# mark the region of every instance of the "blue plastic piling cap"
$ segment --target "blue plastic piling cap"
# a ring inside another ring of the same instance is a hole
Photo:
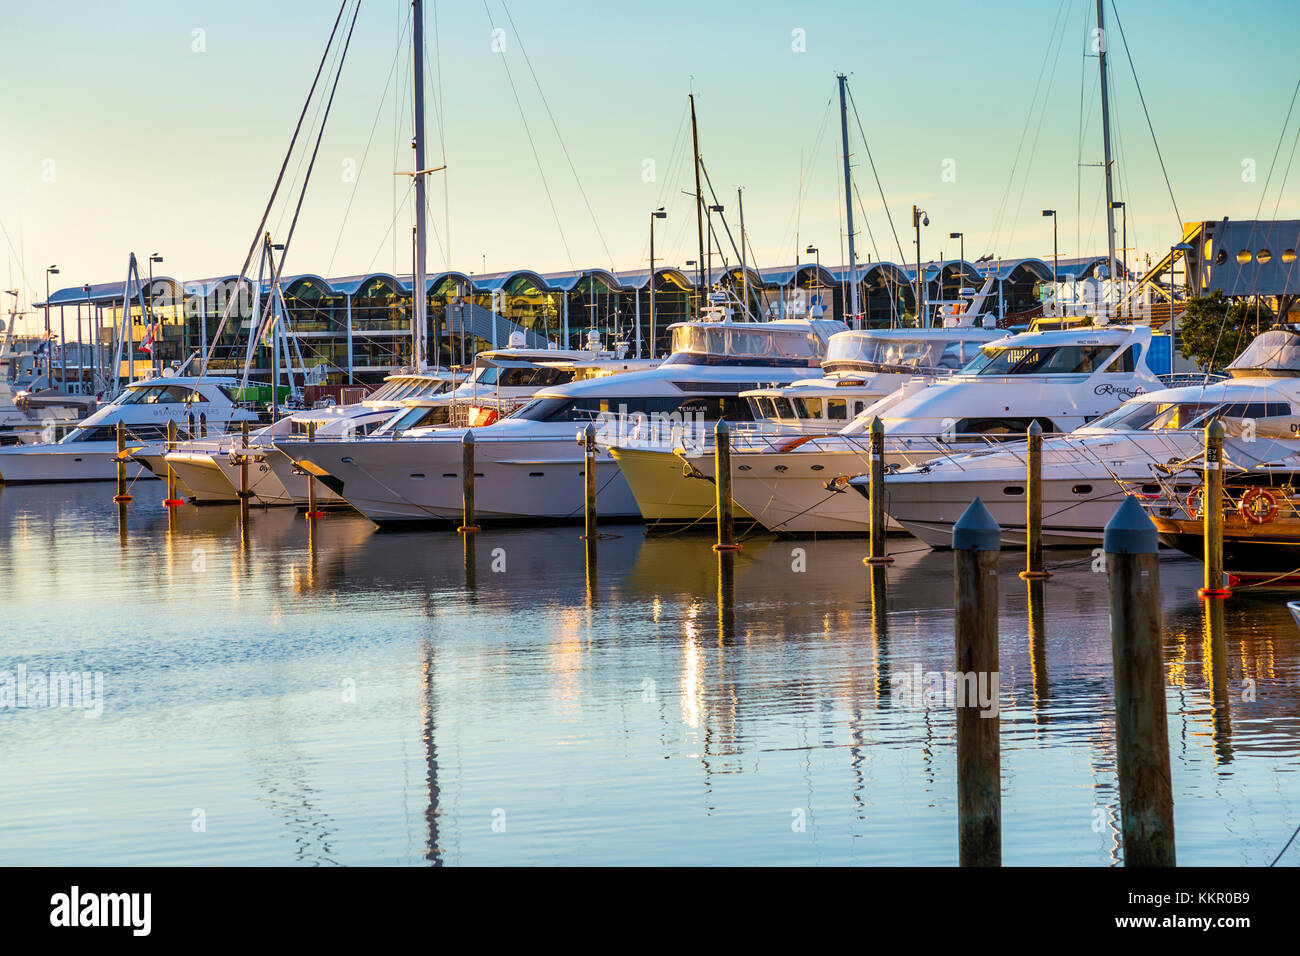
[[[467,428],[462,438],[462,443],[471,445],[475,443],[475,440],[472,428]]]
[[[1157,529],[1135,497],[1127,496],[1105,527],[1103,545],[1105,552],[1113,554],[1157,554],[1159,545]]]
[[[883,424],[878,416],[874,416],[870,424],[870,432],[873,434],[883,434],[884,429]]]
[[[1001,549],[1001,529],[980,498],[976,497],[953,526],[952,546],[954,550],[997,551]]]
[[[725,418],[720,418],[715,426],[715,434],[729,434],[729,426]]]
[[[1029,427],[1028,432],[1030,436],[1038,437],[1042,435],[1042,426],[1036,418]]]

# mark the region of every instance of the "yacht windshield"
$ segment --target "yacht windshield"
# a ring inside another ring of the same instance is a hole
[[[445,404],[431,406],[419,405],[402,410],[383,423],[375,432],[398,432],[410,429],[448,424],[451,407]]]
[[[863,365],[871,365],[905,369],[942,369],[957,371],[978,355],[983,340],[942,339],[857,333],[841,333],[830,338],[823,370],[831,371]]]
[[[1116,349],[1116,345],[1061,345],[1057,346],[1029,347],[1006,346],[1000,347],[984,347],[979,356],[962,370],[962,374],[994,376],[1092,373],[1098,370]]]
[[[1088,424],[1090,428],[1121,430],[1144,430],[1151,431],[1205,427],[1212,417],[1231,419],[1256,419],[1291,416],[1291,405],[1285,402],[1165,402],[1147,401],[1126,403],[1108,414]]]
[[[129,386],[113,404],[123,405],[144,404],[172,404],[201,402],[205,400],[200,393],[189,387],[178,385],[153,385],[149,386]]]
[[[522,387],[543,388],[568,383],[574,379],[574,370],[542,366],[483,366],[476,370],[472,380],[473,384],[497,387]]]
[[[815,333],[794,329],[771,329],[760,323],[737,324],[689,324],[673,328],[673,353],[664,364],[795,365],[819,365],[825,353],[825,344]]]

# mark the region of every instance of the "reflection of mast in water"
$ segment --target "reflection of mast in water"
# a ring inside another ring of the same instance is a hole
[[[421,671],[421,687],[422,729],[427,765],[428,806],[425,814],[428,827],[427,851],[425,857],[434,866],[442,866],[444,861],[439,839],[440,797],[438,787],[438,767],[435,734],[434,654],[432,646],[426,641]]]
[[[264,792],[263,800],[283,821],[293,834],[296,862],[316,865],[337,864],[331,840],[335,831],[329,814],[314,805],[313,800],[317,790],[307,783],[303,757],[290,745],[295,730],[280,726],[285,713],[277,709],[266,729],[271,735],[266,751],[252,750],[249,762],[258,769],[257,783]]]

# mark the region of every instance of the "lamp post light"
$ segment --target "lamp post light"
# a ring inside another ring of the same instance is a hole
[[[1174,306],[1174,252],[1182,252],[1184,261],[1185,296],[1190,296],[1190,277],[1188,273],[1188,254],[1194,251],[1192,246],[1185,242],[1181,242],[1171,247],[1169,284],[1170,285],[1170,374],[1174,374],[1174,359],[1177,348],[1176,339],[1176,316]]]
[[[1128,280],[1126,222],[1126,210],[1124,201],[1111,201],[1110,208],[1121,210],[1122,218],[1121,257],[1123,271],[1122,272],[1121,298],[1130,312],[1127,300],[1127,284]]]
[[[817,297],[820,297],[821,288],[820,279],[820,257],[819,248],[809,244],[805,250],[806,254],[815,256],[815,277],[817,284]]]
[[[1053,302],[1054,310],[1057,304],[1058,290],[1058,221],[1056,209],[1043,209],[1041,215],[1044,217],[1051,217],[1053,220]]]
[[[650,229],[649,302],[650,350],[651,358],[655,357],[656,351],[655,284],[655,257],[654,246],[655,220],[667,218],[663,206],[650,213]]]
[[[965,285],[964,281],[964,269],[965,265],[964,254],[964,232],[950,232],[949,238],[954,238],[959,240],[959,271],[958,296],[961,297],[960,289]]]
[[[45,351],[46,355],[46,388],[52,387],[52,347],[50,343],[51,330],[49,308],[49,279],[50,275],[57,275],[60,271],[56,265],[51,265],[45,272],[45,284],[46,290],[44,310]]]
[[[86,297],[87,313],[87,328],[92,340],[92,367],[90,385],[91,393],[98,394],[99,363],[98,336],[94,325],[93,308],[91,300],[91,285],[87,283],[81,288]],[[84,369],[84,342],[80,347],[82,358],[82,366]]]
[[[147,299],[148,319],[149,326],[147,332],[153,332],[155,323],[153,306],[154,302],[153,271],[153,264],[157,262],[162,263],[163,257],[155,252],[148,257],[149,286],[149,294]],[[152,337],[153,345],[151,357],[151,363],[156,374],[159,367],[158,359],[160,335],[154,333]]]
[[[712,263],[713,250],[712,245],[712,214],[716,213],[721,214],[724,210],[724,206],[720,204],[713,204],[706,207],[707,214],[706,221],[706,285],[711,292],[713,286]]]
[[[922,225],[928,226],[930,221],[927,212],[913,204],[912,211],[912,216],[915,233],[916,257],[916,315],[918,327],[924,327],[925,319],[924,280],[921,268],[921,251],[920,230]]]

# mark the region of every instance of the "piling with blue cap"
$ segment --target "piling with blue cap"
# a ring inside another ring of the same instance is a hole
[[[1158,535],[1155,527],[1136,498],[1128,495],[1106,526],[1103,540],[1108,578],[1116,721],[1117,757],[1125,866],[1175,866],[1172,788],[1169,757],[1159,597]]]
[[[956,668],[958,687],[968,691],[957,695],[956,719],[958,779],[959,861],[962,866],[1001,866],[1000,730],[997,701],[972,701],[969,690],[982,686],[994,691],[998,688],[999,658],[997,630],[998,612],[998,565],[1001,547],[1001,529],[979,497],[974,500],[953,527]]]

